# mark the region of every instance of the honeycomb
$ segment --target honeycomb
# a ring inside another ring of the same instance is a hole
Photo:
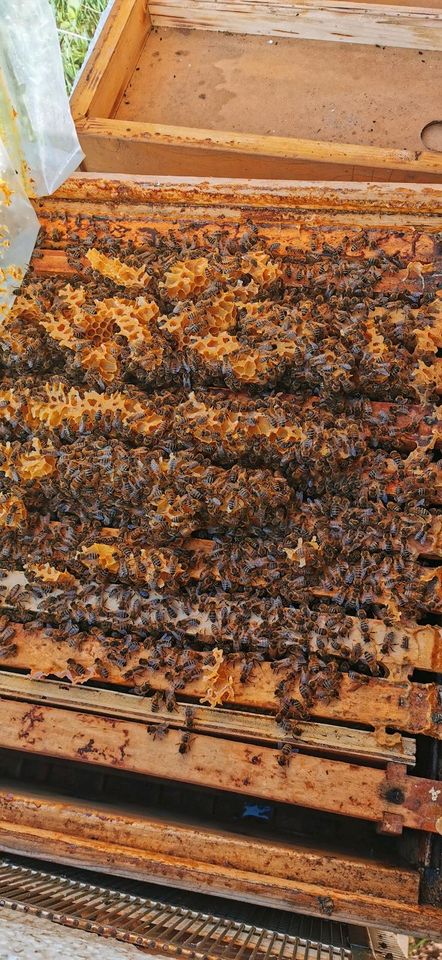
[[[197,294],[204,290],[209,281],[208,277],[209,263],[208,259],[204,257],[179,261],[175,262],[165,274],[164,279],[164,289],[169,298],[179,300],[187,299],[188,296]]]
[[[241,345],[237,338],[228,334],[225,330],[218,333],[211,333],[204,337],[200,338],[192,338],[190,341],[191,348],[194,349],[203,360],[210,362],[222,361],[226,357],[240,349]]]
[[[129,287],[144,287],[148,285],[149,279],[143,267],[136,268],[130,266],[116,258],[109,257],[96,249],[92,248],[87,251],[85,255],[93,270],[114,281],[116,284]]]
[[[0,527],[4,528],[13,529],[20,528],[25,525],[28,518],[28,514],[22,499],[14,495],[0,495]]]
[[[92,428],[97,419],[99,424],[108,416],[112,418],[117,417],[134,432],[145,437],[155,435],[163,423],[163,419],[151,404],[138,400],[118,391],[108,394],[102,394],[92,390],[79,390],[73,387],[69,387],[61,381],[54,381],[42,385],[39,398],[33,399],[31,392],[21,412],[27,424],[35,431],[41,425],[52,431],[68,423],[75,428],[81,424],[85,428]]]
[[[241,269],[243,273],[250,275],[258,286],[268,286],[277,280],[281,275],[281,269],[269,256],[265,251],[254,251],[245,257],[241,263]]]
[[[25,483],[51,476],[56,473],[56,459],[51,449],[45,450],[38,439],[34,438],[33,440],[25,444],[7,442],[0,445],[0,473],[14,483],[24,482]]]
[[[151,323],[159,314],[159,310],[155,302],[147,301],[142,297],[138,297],[136,303],[122,301],[117,298],[112,298],[96,303],[96,309],[92,323],[96,321],[100,334],[103,327],[107,327],[105,336],[103,330],[103,339],[111,339],[115,331],[126,337],[129,344],[135,344],[140,341],[150,343],[152,339]]]
[[[26,571],[30,573],[36,580],[46,584],[60,585],[69,587],[78,585],[76,578],[67,572],[59,570],[51,565],[47,562],[43,563],[31,563],[26,565]]]
[[[98,374],[103,382],[107,384],[114,382],[117,377],[119,371],[118,354],[119,351],[113,342],[109,340],[94,347],[90,347],[83,343],[79,348],[78,353],[78,360],[82,366],[87,370]]]
[[[56,317],[49,314],[41,321],[41,325],[52,339],[53,339],[62,347],[66,349],[75,350],[77,343],[77,339],[72,329],[72,319],[61,315]]]
[[[227,331],[233,328],[236,322],[237,316],[237,309],[234,292],[230,290],[220,292],[217,296],[216,295],[207,306],[205,313],[205,321],[211,334],[215,334],[219,331]]]
[[[279,721],[284,724],[339,696],[342,676],[349,671],[365,679],[400,667],[410,636],[441,615],[441,570],[435,565],[442,540],[439,512],[442,495],[439,449],[442,442],[440,360],[442,307],[431,271],[399,259],[399,240],[378,251],[368,236],[359,256],[350,255],[348,238],[330,248],[324,237],[307,252],[268,240],[249,224],[145,231],[126,242],[92,223],[88,243],[67,248],[71,277],[30,273],[1,331],[0,448],[0,617],[50,631],[48,642],[68,641],[72,653],[65,671],[74,680],[106,675],[109,665],[140,692],[146,665],[168,679],[169,706],[189,680],[200,679],[204,702],[212,706],[234,699],[232,660],[240,663],[241,683],[253,683],[261,661],[273,664]],[[75,662],[86,635],[97,655],[84,669]],[[294,682],[299,687],[298,702],[288,695]]]

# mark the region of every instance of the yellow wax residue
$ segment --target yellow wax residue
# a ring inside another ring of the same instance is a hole
[[[0,177],[0,203],[1,203],[7,206],[10,206],[12,200],[13,192],[4,180]]]

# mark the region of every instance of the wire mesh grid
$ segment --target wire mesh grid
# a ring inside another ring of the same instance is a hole
[[[220,898],[161,887],[151,884],[93,875],[84,871],[40,864],[20,858],[1,857],[0,862],[0,905],[34,914],[74,928],[97,933],[171,956],[189,957],[193,960],[313,960],[354,960],[346,924],[295,915],[283,911],[226,901]]]

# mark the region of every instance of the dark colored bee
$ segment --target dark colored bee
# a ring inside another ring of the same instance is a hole
[[[184,754],[188,753],[193,739],[194,739],[193,735],[189,732],[184,732],[181,738],[178,749],[180,754],[184,755]]]
[[[277,763],[282,767],[286,767],[289,765],[291,757],[295,751],[293,747],[290,743],[284,742],[277,745],[280,752],[279,751],[277,758]]]
[[[170,728],[168,723],[165,722],[161,723],[148,724],[147,728],[147,732],[152,736],[154,740],[159,739],[163,739],[168,733]]]
[[[186,706],[185,711],[185,717],[186,727],[191,730],[194,724],[194,709],[190,706]]]

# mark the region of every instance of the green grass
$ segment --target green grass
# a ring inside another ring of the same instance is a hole
[[[70,94],[76,76],[82,64],[102,12],[108,4],[108,0],[50,0],[55,13],[60,40],[66,85]]]

